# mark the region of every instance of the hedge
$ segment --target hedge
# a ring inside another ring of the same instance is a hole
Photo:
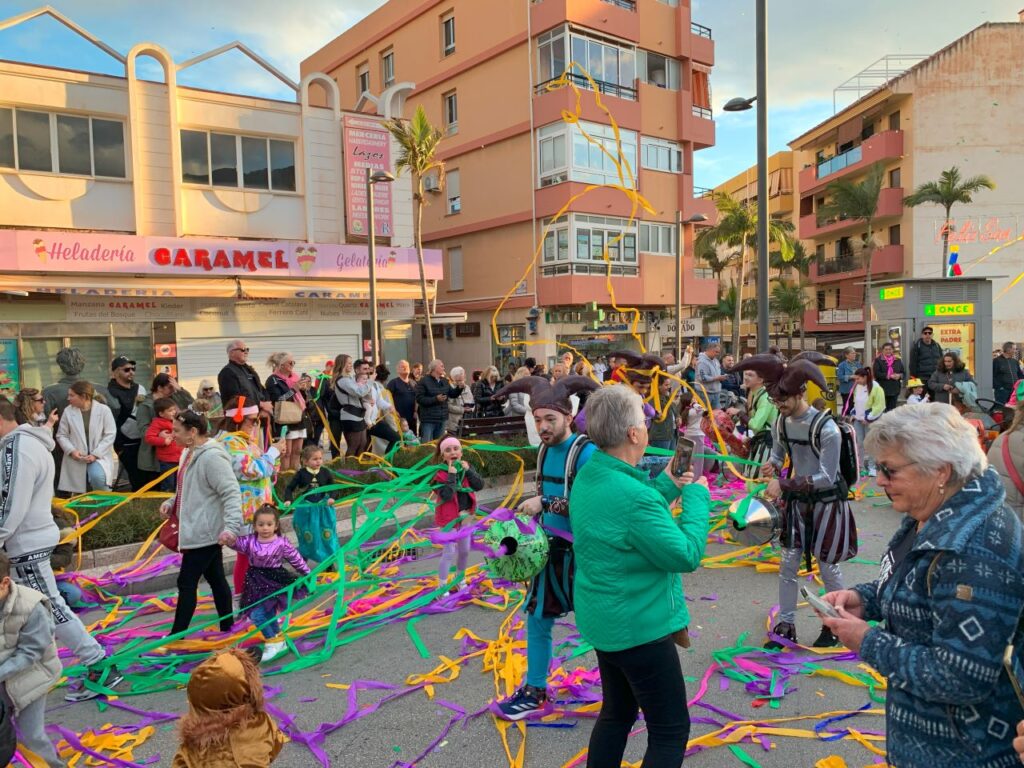
[[[160,522],[159,506],[162,500],[158,498],[142,498],[131,500],[102,520],[81,538],[84,551],[143,542]],[[527,471],[536,467],[536,450],[529,447],[514,451],[478,451],[467,447],[463,457],[485,478],[516,474],[521,464],[514,456],[520,456]],[[350,470],[359,474],[344,474],[345,481],[366,485],[380,481],[379,471],[367,471],[367,465],[361,464],[354,458],[333,459],[325,465],[332,470]],[[396,468],[409,468],[434,451],[433,445],[402,447],[391,459]],[[274,487],[278,498],[283,497],[285,488],[294,473],[285,471],[278,478]],[[494,445],[518,446],[526,441],[495,438]],[[331,495],[340,498],[358,493],[359,488],[352,488]]]

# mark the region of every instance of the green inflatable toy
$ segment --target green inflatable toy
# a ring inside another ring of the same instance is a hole
[[[529,580],[541,572],[547,563],[549,552],[548,534],[528,516],[519,516],[517,520],[498,521],[494,523],[483,533],[482,539],[498,556],[485,559],[486,568],[497,577],[510,582],[521,582]],[[533,527],[533,532],[525,532],[520,529],[519,521],[526,527]]]

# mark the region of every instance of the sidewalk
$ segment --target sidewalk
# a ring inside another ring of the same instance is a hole
[[[96,578],[102,577],[135,557],[142,544],[133,544],[83,552],[82,567],[76,571],[87,577]],[[153,577],[122,586],[112,585],[107,589],[116,595],[144,594],[165,591],[175,587],[178,571],[166,571]],[[477,495],[479,505],[487,507],[501,503],[511,488],[515,476],[501,476],[485,479],[485,487]],[[374,539],[387,538],[394,534],[399,526],[406,523],[422,513],[426,507],[425,503],[419,502],[402,505],[395,510],[393,521],[381,525],[375,534]],[[339,542],[344,543],[353,537],[351,506],[343,506],[337,513]],[[294,545],[297,537],[293,530],[291,516],[286,516],[281,521],[282,531]],[[229,573],[233,570],[236,557],[235,552],[225,547],[224,552],[225,571]],[[422,515],[415,525],[417,529],[430,527],[434,524],[432,515]],[[525,480],[525,489],[532,489],[534,473],[528,470]],[[158,558],[168,554],[163,549]],[[366,519],[361,515],[357,525]]]

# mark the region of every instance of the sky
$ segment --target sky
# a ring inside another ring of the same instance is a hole
[[[859,0],[854,4],[829,0],[770,0],[768,28],[769,152],[784,150],[789,141],[833,114],[833,89],[887,54],[931,54],[986,21],[1015,21],[1023,0]],[[384,0],[183,0],[174,3],[118,0],[49,0],[50,4],[122,54],[141,41],[154,42],[166,48],[177,63],[238,39],[293,79],[299,80],[299,62],[382,4]],[[694,154],[694,185],[712,187],[756,163],[756,112],[725,113],[719,109],[730,97],[754,95],[754,0],[693,0],[693,20],[711,28],[716,45],[716,62],[711,76],[717,135],[716,146]],[[44,17],[0,32],[0,58],[123,75],[122,65],[53,20]],[[242,54],[236,50],[181,73],[179,84],[290,99],[289,90]],[[0,0],[0,20],[45,5],[42,0]],[[140,63],[142,77],[157,77],[144,59]],[[855,97],[841,93],[840,108]],[[525,2],[529,0],[473,0],[477,2]]]

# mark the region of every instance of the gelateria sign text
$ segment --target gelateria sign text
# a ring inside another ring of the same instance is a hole
[[[277,241],[243,241],[163,238],[127,235],[44,231],[0,230],[0,272],[59,273],[117,273],[135,275],[171,275],[181,277],[241,277],[351,279],[368,279],[368,247],[364,244],[318,244]],[[377,279],[386,280],[418,280],[419,274],[415,249],[377,246]],[[424,253],[427,280],[439,280],[442,276],[441,251],[427,248]]]

